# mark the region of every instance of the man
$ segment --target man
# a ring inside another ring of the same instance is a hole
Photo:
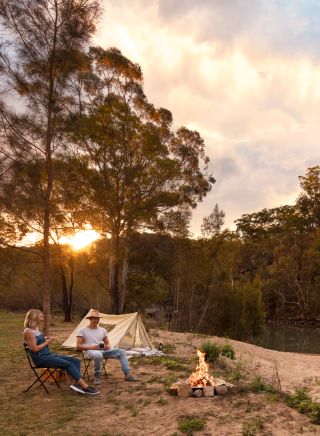
[[[86,318],[89,319],[89,326],[80,329],[77,334],[77,349],[84,352],[86,358],[94,360],[94,384],[101,384],[101,371],[103,358],[117,358],[120,362],[122,370],[125,376],[123,380],[132,382],[138,380],[130,374],[131,368],[130,370],[127,357],[124,350],[117,348],[111,348],[106,329],[99,326],[101,316],[98,311],[92,309]]]

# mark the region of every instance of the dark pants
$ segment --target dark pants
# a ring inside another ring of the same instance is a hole
[[[81,378],[80,367],[81,363],[79,359],[73,357],[61,355],[48,354],[43,356],[42,355],[40,359],[36,359],[36,366],[42,366],[52,368],[59,368],[66,371],[71,377],[77,381]]]

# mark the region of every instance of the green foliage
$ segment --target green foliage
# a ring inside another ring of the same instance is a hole
[[[213,363],[214,362],[217,360],[221,352],[221,350],[220,346],[210,342],[205,342],[201,344],[200,349],[202,352],[206,353],[205,357],[205,361],[206,360]]]
[[[238,361],[237,360],[235,365],[229,372],[229,377],[230,381],[235,382],[236,382],[243,378],[244,372],[244,362],[242,357],[241,355]]]
[[[221,355],[233,360],[235,357],[235,353],[234,349],[232,345],[228,343],[223,344],[225,345],[220,345],[210,342],[206,341],[208,342],[203,342],[200,347],[200,350],[206,354],[204,359],[208,361],[214,363],[219,357]]]
[[[287,405],[293,408],[298,410],[300,413],[308,415],[311,419],[311,423],[312,422],[316,424],[320,424],[320,405],[312,400],[306,388],[296,388],[294,393],[287,395],[286,400]]]
[[[204,418],[200,418],[196,416],[184,416],[180,421],[178,427],[181,432],[187,434],[188,436],[192,436],[193,432],[200,431],[204,429],[206,424],[206,420]]]
[[[151,356],[147,359],[143,360],[144,364],[153,365],[157,366],[158,365],[164,365],[167,369],[175,371],[182,371],[186,370],[186,367],[182,360],[182,359],[175,358],[164,356]],[[135,358],[134,357],[135,361],[140,361]]]
[[[245,436],[254,436],[263,429],[264,425],[264,421],[262,417],[256,416],[249,420],[244,423],[243,422],[242,431],[242,435]]]
[[[168,405],[168,401],[162,397],[160,397],[159,400],[158,399],[156,403],[161,405],[162,406],[166,405],[167,403]]]
[[[251,385],[252,389],[257,392],[264,392],[270,394],[274,394],[277,392],[275,388],[271,385],[263,382],[263,381],[260,375],[258,375],[252,380]]]
[[[228,343],[227,343],[221,346],[221,355],[226,357],[232,360],[236,359],[235,358],[235,353],[234,349],[232,345]]]

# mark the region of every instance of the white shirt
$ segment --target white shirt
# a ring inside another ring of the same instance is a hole
[[[104,342],[104,338],[107,337],[107,333],[106,329],[101,327],[97,327],[93,329],[88,327],[84,327],[79,330],[77,334],[77,337],[83,337],[84,341],[83,340],[83,345],[98,345],[102,342]]]

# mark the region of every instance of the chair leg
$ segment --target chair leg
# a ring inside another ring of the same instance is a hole
[[[107,375],[106,366],[108,359],[108,358],[104,359],[103,360],[103,368],[105,375],[106,377]]]
[[[84,364],[85,368],[83,373],[82,378],[86,378],[84,377],[88,376],[86,377],[90,380],[89,370],[91,359],[83,359]]]
[[[57,369],[49,369],[49,371],[50,373],[48,377],[52,376],[53,379],[56,385],[61,389],[61,387],[59,383],[56,379],[54,375],[56,373]]]
[[[50,372],[49,375],[43,380],[41,380],[41,376],[40,378],[37,372],[33,367],[32,369],[36,377],[36,380],[25,390],[22,392],[24,393],[28,392],[37,382],[39,382],[41,386],[45,389],[46,393],[49,394],[49,392],[44,384],[46,380],[47,380],[50,375]],[[46,371],[41,375],[43,376],[48,370],[47,368]]]

